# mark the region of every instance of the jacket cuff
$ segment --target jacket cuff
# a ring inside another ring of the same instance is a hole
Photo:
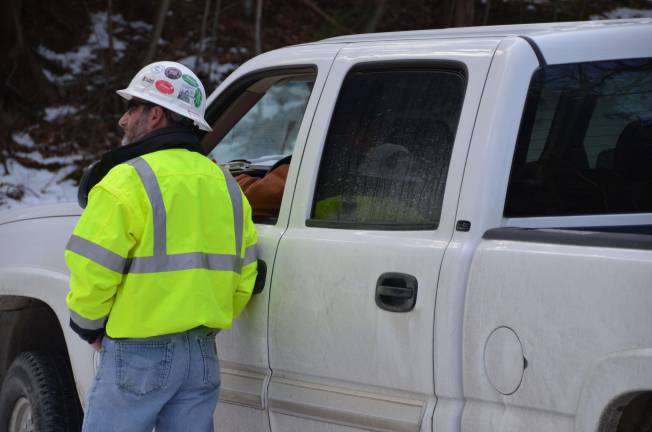
[[[90,330],[79,327],[71,318],[70,321],[70,326],[74,332],[78,334],[81,338],[90,344],[106,333],[104,328],[94,330]]]

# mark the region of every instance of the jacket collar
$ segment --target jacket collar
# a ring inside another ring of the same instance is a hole
[[[147,134],[135,142],[109,151],[104,154],[100,160],[92,164],[84,173],[81,179],[78,191],[78,202],[81,207],[85,208],[90,190],[106,176],[111,169],[117,165],[146,154],[161,150],[181,148],[200,153],[202,153],[199,141],[196,135],[187,129],[170,127],[166,128],[158,129]]]

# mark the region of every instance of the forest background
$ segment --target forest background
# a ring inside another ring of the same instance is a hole
[[[124,110],[123,102],[115,93],[116,89],[125,87],[141,66],[160,59],[180,61],[195,71],[202,80],[209,94],[240,64],[257,54],[277,48],[346,34],[485,25],[592,20],[639,17],[652,17],[652,0],[300,0],[70,0],[45,2],[41,0],[5,0],[0,6],[0,84],[0,210],[36,204],[75,200],[77,184],[83,169],[108,150],[119,145],[121,133],[116,123]]]

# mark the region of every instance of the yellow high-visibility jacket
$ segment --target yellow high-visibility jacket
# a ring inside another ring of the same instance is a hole
[[[87,206],[76,225],[65,252],[65,260],[71,272],[70,291],[66,299],[71,315],[71,324],[84,331],[105,329],[107,335],[114,338],[141,338],[180,332],[200,326],[223,329],[230,327],[233,320],[243,309],[250,298],[255,283],[257,262],[255,248],[257,238],[249,204],[231,175],[204,156],[185,149],[168,149],[146,154],[114,167],[90,192]]]

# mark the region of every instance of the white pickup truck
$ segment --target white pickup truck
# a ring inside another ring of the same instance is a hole
[[[235,171],[262,176],[276,160],[292,155],[278,215],[257,218],[260,257],[266,265],[265,284],[232,328],[217,335],[223,385],[214,421],[220,431],[306,432],[399,431],[403,432],[504,431],[652,431],[652,19],[488,27],[348,36],[276,50],[253,58],[230,75],[210,97],[207,119],[215,131],[202,138],[206,154]],[[92,349],[69,329],[65,300],[69,280],[62,253],[81,209],[73,203],[16,210],[0,214],[0,377],[4,381],[0,399],[0,430],[76,430],[97,359]]]

